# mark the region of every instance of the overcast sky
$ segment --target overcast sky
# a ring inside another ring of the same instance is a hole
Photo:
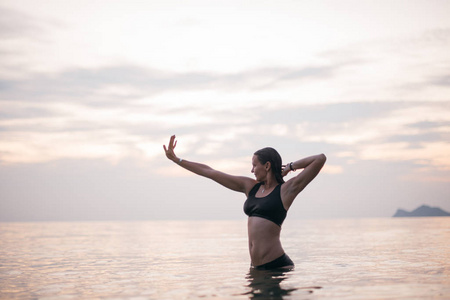
[[[245,219],[242,207],[246,195],[230,191],[209,180],[190,174],[166,159],[162,147],[173,133],[178,136],[177,155],[186,159],[202,162],[225,172],[250,176],[252,154],[261,147],[272,146],[279,151],[285,163],[318,153],[325,153],[328,159],[323,171],[298,197],[289,211],[289,218],[391,217],[398,208],[412,210],[424,203],[450,211],[450,2],[445,0],[403,1],[322,1],[146,1],[76,0],[22,1],[2,0],[0,9],[0,221],[73,220],[216,219]]]

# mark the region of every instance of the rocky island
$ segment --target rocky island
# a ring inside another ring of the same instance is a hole
[[[425,205],[423,205],[410,212],[400,209],[398,209],[396,213],[392,216],[395,217],[435,217],[450,216],[450,213],[447,212],[443,210],[438,207],[432,207]]]

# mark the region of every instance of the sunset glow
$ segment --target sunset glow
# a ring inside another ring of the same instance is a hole
[[[33,1],[6,1],[0,5],[0,52],[0,167],[3,176],[21,170],[52,167],[48,180],[59,177],[68,164],[101,163],[106,174],[110,168],[146,168],[145,177],[158,179],[158,186],[190,176],[165,159],[162,147],[173,133],[180,139],[176,154],[239,175],[250,176],[249,163],[254,150],[267,146],[275,147],[287,162],[312,154],[327,153],[328,160],[322,185],[332,182],[344,182],[337,189],[364,173],[368,182],[360,183],[361,189],[371,190],[370,183],[381,178],[376,167],[386,163],[392,167],[390,182],[421,182],[420,190],[437,189],[442,195],[449,191],[446,185],[432,186],[427,183],[448,182],[450,175],[450,13],[450,1],[422,1],[411,3],[400,1],[213,1],[46,1],[39,6]],[[373,215],[387,214],[398,205],[414,205],[422,200],[405,195],[391,206],[383,207]],[[12,194],[4,180],[1,187],[4,198]],[[325,198],[340,194],[331,188],[319,196]],[[346,195],[333,201],[358,201]],[[442,197],[433,200],[450,210]],[[327,216],[335,216],[332,205]],[[107,178],[98,178],[106,187]],[[134,174],[129,169],[119,174]],[[396,196],[403,194],[399,187]]]

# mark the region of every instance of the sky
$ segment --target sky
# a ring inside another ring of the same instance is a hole
[[[256,150],[268,146],[276,148],[285,163],[324,152],[328,159],[321,173],[297,198],[288,213],[288,219],[391,217],[398,208],[412,210],[423,204],[450,209],[450,2],[433,0],[416,1],[386,0],[242,1],[158,1],[76,0],[20,1],[2,0],[0,9],[0,221],[152,220],[167,219],[246,219],[242,209],[246,195],[230,191],[207,179],[192,174],[166,159],[162,145],[167,144],[171,135],[177,135],[176,155],[185,159],[200,162],[227,173],[251,177],[251,157]]]

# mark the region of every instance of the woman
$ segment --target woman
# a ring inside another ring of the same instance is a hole
[[[274,148],[264,148],[255,152],[252,158],[252,171],[256,179],[247,177],[230,175],[216,170],[206,165],[185,160],[177,157],[174,151],[176,143],[174,134],[170,139],[168,147],[163,145],[167,158],[184,168],[196,174],[209,178],[234,191],[245,193],[247,199],[244,205],[244,211],[248,216],[248,227],[249,249],[252,267],[263,270],[274,269],[294,266],[292,260],[285,254],[280,241],[281,226],[288,210],[296,197],[318,174],[326,161],[326,156],[322,154],[308,157],[283,165],[280,156]],[[304,169],[298,175],[284,183],[283,176],[298,169]]]

